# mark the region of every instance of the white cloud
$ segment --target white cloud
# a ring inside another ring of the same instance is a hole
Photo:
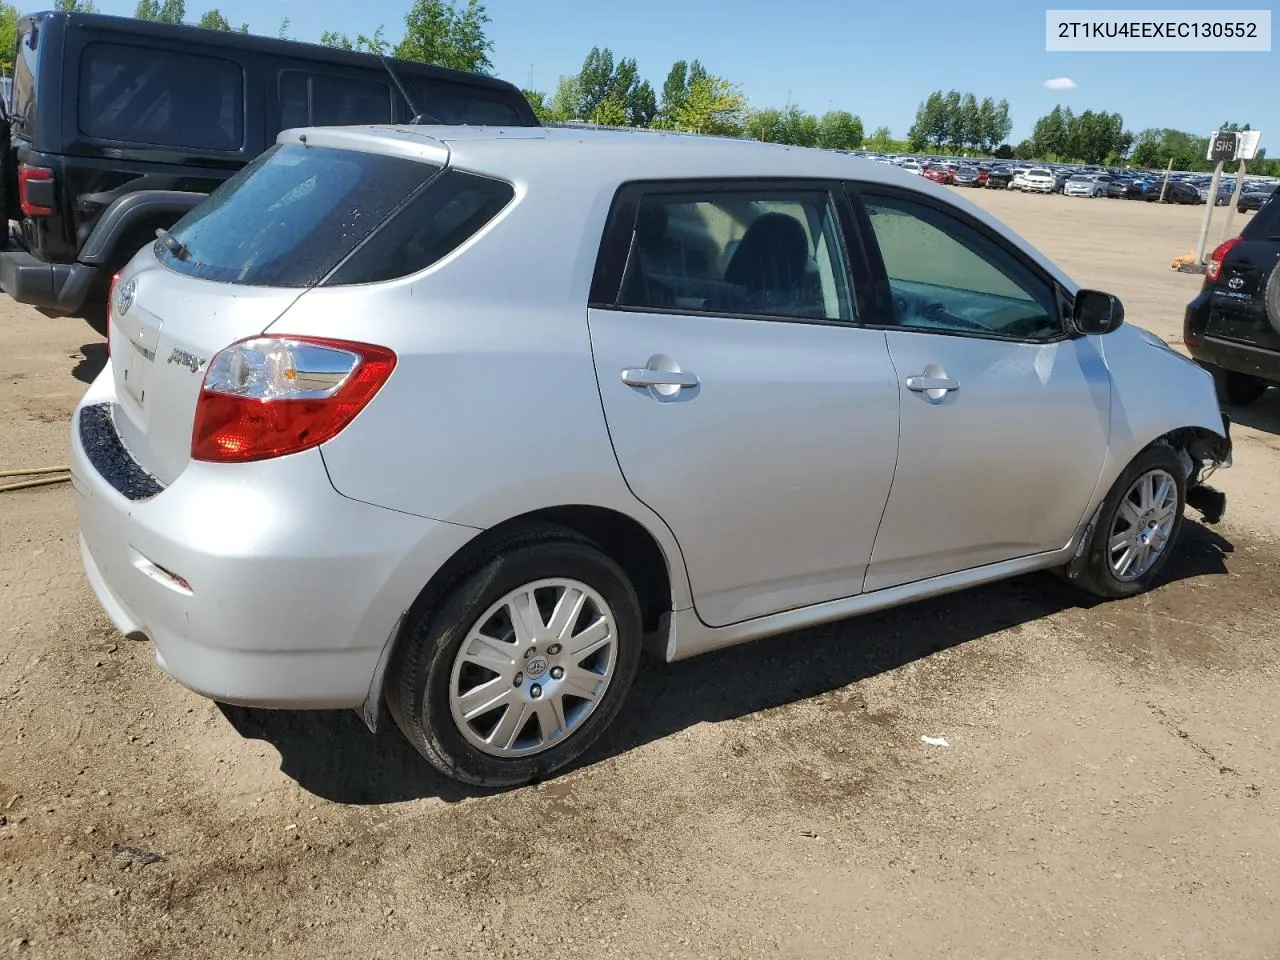
[[[1053,90],[1067,90],[1076,89],[1077,85],[1075,81],[1068,77],[1056,77],[1044,81],[1043,85],[1046,89]]]

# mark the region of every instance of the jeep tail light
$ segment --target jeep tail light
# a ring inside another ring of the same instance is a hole
[[[397,364],[395,353],[383,347],[332,339],[282,336],[252,338],[235,343],[215,355],[208,366],[196,407],[191,450],[191,459],[214,462],[246,462],[278,457],[315,447],[333,438],[353,420],[385,384]]]
[[[1229,252],[1242,242],[1242,237],[1236,236],[1224,242],[1214,249],[1207,264],[1206,271],[1206,278],[1213,283],[1218,281],[1225,258]]]
[[[19,203],[23,214],[30,217],[51,216],[54,212],[54,184],[53,171],[49,168],[20,164],[18,170]]]

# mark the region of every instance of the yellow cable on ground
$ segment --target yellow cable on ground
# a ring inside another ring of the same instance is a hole
[[[6,484],[0,487],[0,493],[7,493],[11,490],[25,490],[30,486],[46,486],[50,484],[64,484],[71,479],[70,475],[65,476],[39,476],[34,480],[23,480],[22,483],[14,484]]]
[[[7,477],[29,476],[69,472],[69,466],[61,466],[8,470],[0,470],[0,478]]]

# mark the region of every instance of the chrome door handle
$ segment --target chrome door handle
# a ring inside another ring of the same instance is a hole
[[[909,376],[906,380],[906,388],[914,392],[924,392],[934,390],[951,391],[959,389],[959,383],[955,378],[946,377]]]
[[[691,388],[699,386],[699,381],[696,375],[687,371],[674,371],[646,368],[632,368],[621,371],[621,379],[627,385],[637,387],[656,387],[667,386],[681,388]]]

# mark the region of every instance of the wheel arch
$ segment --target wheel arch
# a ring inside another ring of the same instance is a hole
[[[657,535],[640,521],[617,509],[589,504],[570,504],[544,507],[518,514],[484,529],[458,548],[429,578],[395,626],[379,660],[362,713],[367,726],[376,731],[383,724],[385,690],[390,666],[415,622],[441,603],[451,589],[495,543],[521,532],[539,528],[564,529],[592,541],[623,569],[639,598],[647,649],[665,656],[670,613],[685,604],[689,584],[683,561],[673,540]]]

